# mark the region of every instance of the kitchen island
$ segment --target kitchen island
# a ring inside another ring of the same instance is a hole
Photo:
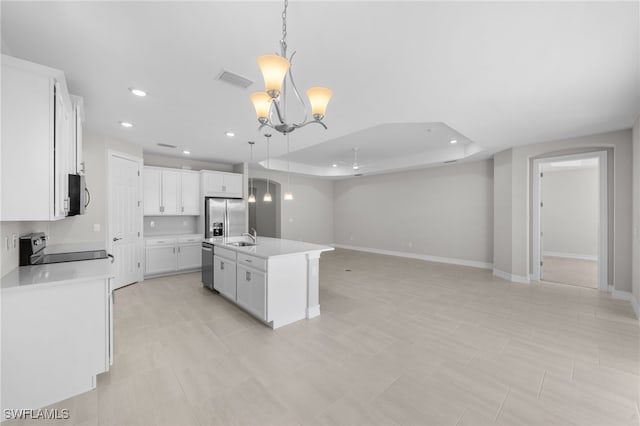
[[[258,237],[257,244],[244,246],[235,244],[251,243],[244,238],[206,239],[205,243],[213,245],[213,276],[214,288],[222,295],[274,329],[302,319],[314,318],[320,314],[319,291],[319,260],[322,252],[334,250],[332,247],[291,240],[262,237]]]

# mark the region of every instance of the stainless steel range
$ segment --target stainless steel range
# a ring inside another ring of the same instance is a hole
[[[26,235],[20,237],[20,243],[19,262],[20,266],[36,265],[89,260],[102,259],[111,258],[113,263],[113,256],[107,253],[106,250],[99,250],[81,251],[62,253],[55,253],[45,254],[47,236],[43,233],[39,232]]]

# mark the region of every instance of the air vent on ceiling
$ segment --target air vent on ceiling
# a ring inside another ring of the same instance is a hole
[[[352,176],[359,177],[364,175],[361,173],[357,173],[359,174],[355,174]]]
[[[450,160],[448,161],[444,161],[444,164],[448,164],[455,163],[458,161],[456,160]]]
[[[162,147],[169,148],[173,148],[173,149],[177,148],[177,146],[169,144],[161,143],[157,143],[157,145]]]
[[[217,76],[217,79],[228,83],[238,87],[246,88],[253,84],[254,82],[244,77],[232,72],[224,70]]]

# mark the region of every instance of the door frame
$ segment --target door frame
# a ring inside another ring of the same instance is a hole
[[[542,165],[546,163],[594,158],[599,158],[599,218],[598,241],[598,291],[609,291],[608,282],[608,161],[607,151],[593,151],[578,154],[562,155],[537,159],[533,159],[533,202],[532,206],[533,214],[533,233],[532,237],[533,247],[533,279],[539,282],[541,275],[541,204],[541,175]]]
[[[107,244],[109,252],[112,252],[113,244],[112,223],[111,225],[112,213],[112,199],[111,201],[113,171],[112,170],[114,156],[131,161],[136,162],[139,170],[138,179],[138,189],[140,213],[138,220],[138,229],[140,234],[136,246],[136,250],[140,265],[138,269],[138,282],[144,281],[144,258],[143,253],[144,247],[143,220],[143,191],[142,182],[143,160],[142,158],[114,150],[108,148],[107,153],[107,194],[106,198],[107,202]]]

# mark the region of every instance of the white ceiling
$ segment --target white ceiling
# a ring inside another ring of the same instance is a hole
[[[326,115],[327,132],[319,126],[309,126],[291,133],[292,169],[331,176],[330,161],[348,161],[356,145],[371,172],[417,166],[416,161],[432,164],[454,154],[445,152],[436,155],[433,139],[415,139],[415,131],[441,122],[453,133],[464,135],[465,144],[474,144],[475,159],[512,146],[630,128],[640,112],[640,10],[638,2],[314,2],[290,0],[288,36],[289,51],[297,51],[293,71],[301,92],[311,85],[326,85],[335,91]],[[174,155],[188,148],[194,158],[235,163],[249,159],[248,139],[257,141],[254,159],[265,160],[265,148],[248,95],[263,88],[255,57],[279,50],[281,2],[1,2],[3,52],[65,71],[71,92],[85,98],[87,129],[142,145],[146,151]],[[245,90],[214,79],[225,68],[257,82]],[[272,159],[286,152],[285,137],[274,135],[271,145]],[[136,98],[127,91],[131,86],[148,90],[147,98]],[[178,145],[179,151],[157,147],[158,142]],[[121,128],[119,120],[135,123],[132,129]],[[229,129],[237,134],[232,140],[223,134]],[[272,168],[282,168],[282,163],[273,159]]]

